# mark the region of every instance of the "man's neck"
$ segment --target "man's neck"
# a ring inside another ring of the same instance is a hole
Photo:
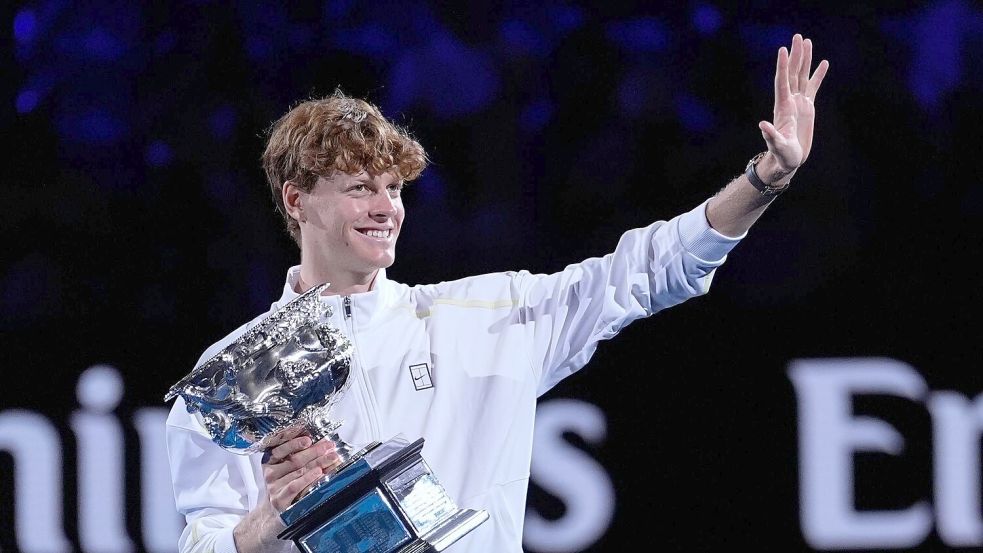
[[[319,271],[313,268],[305,266],[302,261],[300,273],[297,284],[297,293],[303,293],[315,286],[328,282],[330,286],[324,291],[324,295],[348,295],[370,291],[378,273],[378,269],[368,274],[353,274],[349,273],[333,274],[327,271]]]

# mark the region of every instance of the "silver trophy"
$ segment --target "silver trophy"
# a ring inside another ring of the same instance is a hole
[[[170,388],[164,401],[182,396],[189,412],[195,414],[216,444],[239,455],[266,451],[287,436],[307,434],[314,440],[331,439],[341,459],[341,465],[308,488],[280,515],[287,527],[278,537],[292,540],[304,553],[418,553],[442,551],[486,520],[487,512],[458,508],[441,486],[420,453],[424,442],[422,438],[411,443],[401,435],[357,450],[341,440],[336,432],[342,422],[330,419],[331,408],[348,388],[353,348],[351,341],[338,329],[325,321],[332,313],[320,297],[326,284],[310,289],[269,316]]]

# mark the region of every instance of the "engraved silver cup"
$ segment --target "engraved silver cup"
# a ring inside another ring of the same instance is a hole
[[[188,411],[197,416],[216,444],[234,453],[247,454],[265,450],[282,435],[307,433],[316,441],[326,438],[334,442],[343,464],[351,458],[352,448],[337,436],[340,423],[329,418],[332,407],[348,388],[353,348],[351,342],[336,328],[325,322],[331,310],[321,299],[321,294],[328,285],[324,283],[299,296],[256,325],[171,387],[165,397],[166,402],[177,396],[184,398]]]

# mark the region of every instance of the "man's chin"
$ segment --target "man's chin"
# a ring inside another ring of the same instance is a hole
[[[395,255],[388,255],[386,256],[381,256],[366,260],[366,266],[371,268],[371,270],[385,269],[388,268],[394,264],[395,259]]]

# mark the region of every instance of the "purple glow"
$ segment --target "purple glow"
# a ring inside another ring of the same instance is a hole
[[[684,127],[690,132],[699,133],[705,132],[711,130],[715,125],[714,117],[710,108],[700,99],[690,95],[686,94],[679,96],[676,100],[676,110],[679,118]]]
[[[434,203],[444,201],[447,187],[438,172],[433,167],[429,167],[421,176],[418,181],[412,184],[413,192],[428,203]]]
[[[662,52],[669,46],[670,32],[667,26],[660,20],[648,17],[634,19],[610,23],[607,27],[607,37],[613,42],[631,52],[652,53]]]
[[[125,123],[114,115],[102,110],[95,110],[83,113],[70,113],[60,119],[58,126],[60,134],[70,140],[84,143],[105,145],[115,143],[123,137],[127,129]]]
[[[255,36],[250,36],[246,41],[246,51],[249,58],[254,61],[262,61],[271,57],[273,50],[273,44],[267,37]]]
[[[233,107],[229,105],[223,105],[213,112],[208,121],[209,127],[213,136],[220,139],[226,139],[232,136],[235,129],[237,121],[237,116]]]
[[[701,4],[694,9],[692,16],[692,20],[695,27],[701,34],[708,35],[715,33],[721,26],[723,22],[722,15],[716,7],[708,4]]]
[[[971,19],[968,5],[958,0],[935,4],[917,16],[913,31],[916,50],[913,62],[910,66],[908,81],[916,99],[924,107],[928,108],[937,106],[944,95],[957,85],[960,79],[962,62],[961,45],[965,23]]]
[[[16,109],[18,113],[27,113],[33,111],[39,103],[40,97],[37,91],[30,89],[25,89],[19,93],[16,99]]]
[[[97,27],[89,31],[81,40],[81,45],[87,57],[94,60],[105,61],[115,61],[122,57],[124,47],[120,40],[114,35],[105,29]]]
[[[578,29],[583,25],[585,18],[583,10],[581,8],[569,6],[552,6],[549,10],[550,20],[554,23],[554,28],[563,33],[566,33]]]
[[[648,97],[647,92],[648,88],[643,75],[639,72],[633,71],[624,76],[618,86],[617,91],[617,98],[619,107],[622,113],[632,116],[640,115],[644,110],[648,102]]]
[[[549,46],[544,36],[526,22],[518,19],[503,22],[499,30],[499,35],[506,47],[509,54],[538,55],[545,55],[549,51]]]
[[[380,24],[375,22],[352,29],[341,29],[334,33],[334,44],[339,48],[347,51],[364,54],[374,57],[383,58],[393,52],[398,46],[398,42],[393,34]]]
[[[159,34],[154,42],[154,50],[155,54],[160,55],[165,54],[173,50],[177,43],[177,36],[172,30],[165,30]]]
[[[403,112],[413,101],[423,101],[430,109],[431,113],[442,119],[451,119],[480,111],[493,101],[500,86],[497,68],[490,57],[483,52],[465,45],[448,33],[439,33],[424,47],[403,52],[395,63],[389,78],[389,93],[386,104],[387,109]]]
[[[24,9],[15,15],[13,24],[14,36],[18,42],[25,43],[32,41],[36,37],[37,23],[37,19],[33,11],[29,9]]]
[[[520,125],[523,130],[529,133],[537,133],[543,129],[552,117],[554,110],[552,103],[545,99],[539,99],[524,107],[520,116]]]
[[[337,20],[345,17],[348,15],[355,3],[354,0],[334,0],[324,3],[325,7],[324,16],[325,14],[327,20],[333,24],[337,24]]]
[[[166,165],[173,159],[173,152],[170,146],[165,142],[161,140],[157,140],[148,145],[146,150],[145,157],[148,164],[152,166],[159,167]]]

